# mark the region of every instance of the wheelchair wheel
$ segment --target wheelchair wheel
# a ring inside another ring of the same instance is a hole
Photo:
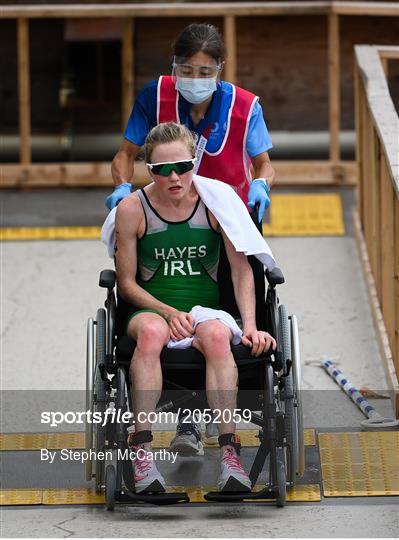
[[[96,362],[94,375],[93,396],[93,411],[100,413],[103,419],[106,406],[106,402],[107,396],[105,384],[103,376],[106,354],[106,311],[101,307],[97,312],[96,325]],[[96,455],[104,450],[105,444],[105,427],[101,423],[95,424],[94,437],[94,446]],[[95,460],[95,488],[97,493],[100,493],[103,485],[104,477],[104,464],[103,460]]]
[[[293,370],[291,369],[289,375],[284,378],[284,389],[281,395],[281,404],[284,414],[284,420],[285,436],[287,448],[287,476],[290,486],[294,486],[296,482],[297,464],[297,429],[296,414],[294,402]],[[287,314],[286,307],[280,304],[279,309],[278,338],[283,356],[284,362],[291,361],[291,347],[290,324]]]
[[[286,503],[286,467],[285,452],[284,448],[279,447],[281,448],[277,448],[277,468],[276,472],[277,482],[278,494],[276,498],[276,505],[279,507],[284,507]]]
[[[86,361],[86,411],[92,411],[93,397],[93,378],[94,356],[94,322],[92,318],[89,318],[87,324],[87,338]],[[85,450],[89,453],[93,446],[93,424],[86,420],[85,431]],[[85,473],[87,482],[92,480],[92,459],[87,459],[85,463]]]
[[[107,510],[111,511],[114,510],[115,502],[116,478],[115,469],[113,465],[109,465],[106,467],[105,478],[105,492],[106,504]]]
[[[304,475],[305,467],[305,452],[304,439],[303,416],[302,404],[301,385],[301,363],[299,337],[298,324],[296,316],[292,314],[291,319],[291,332],[292,354],[292,371],[296,413],[297,435],[297,473],[298,477],[302,477]]]

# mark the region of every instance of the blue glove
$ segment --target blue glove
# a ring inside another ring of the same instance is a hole
[[[111,195],[106,198],[106,205],[111,211],[120,201],[126,197],[131,194],[133,187],[131,183],[122,183],[116,187]]]
[[[270,199],[269,195],[270,191],[270,188],[265,179],[254,179],[250,185],[248,196],[248,206],[253,209],[256,203],[259,203],[258,218],[259,222],[262,222],[265,209],[269,207],[270,203]]]

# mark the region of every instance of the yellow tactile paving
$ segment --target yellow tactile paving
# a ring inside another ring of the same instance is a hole
[[[293,502],[293,501],[302,502],[312,502],[321,501],[321,497],[320,486],[317,484],[310,484],[308,485],[298,485],[291,489],[287,490],[287,500]]]
[[[2,489],[0,492],[0,506],[13,505],[38,505],[42,504],[42,489]]]
[[[0,450],[14,451],[29,450],[37,450],[44,448],[54,450],[66,448],[77,449],[81,449],[85,447],[85,435],[82,431],[72,433],[42,433],[30,434],[26,433],[6,434],[0,434]],[[172,439],[175,435],[175,431],[153,431],[153,444],[154,448],[168,448]],[[258,430],[238,430],[242,447],[255,447],[259,445]],[[315,445],[315,430],[310,428],[304,430],[305,441],[305,445]],[[206,444],[203,446],[211,448],[215,446]]]
[[[0,450],[7,451],[39,450],[43,448],[51,449],[55,450],[65,448],[84,448],[85,444],[85,435],[83,432],[79,433],[26,433],[4,434],[0,434]]]
[[[304,445],[307,446],[316,446],[317,442],[316,441],[316,434],[315,429],[311,428],[305,428],[304,431]]]
[[[82,433],[57,433],[49,434],[47,438],[46,444],[46,448],[55,450],[64,448],[73,449],[81,449],[85,447],[85,433],[81,432]]]
[[[260,443],[258,435],[259,434],[259,430],[238,430],[237,433],[240,439],[241,446],[244,447],[248,447],[259,446]],[[206,444],[205,447],[207,446]]]
[[[5,451],[32,450],[36,450],[47,447],[46,445],[48,434],[46,433],[35,433],[31,434],[25,433],[17,433],[13,434],[0,434],[0,450]]]
[[[153,437],[152,446],[155,448],[168,448],[172,439],[175,435],[175,431],[153,431]]]
[[[357,432],[355,433],[322,433],[318,435],[324,495],[328,497],[338,497],[399,495],[399,432]]]
[[[101,227],[95,226],[65,226],[63,227],[14,227],[0,228],[0,241],[21,241],[44,240],[60,240],[83,239],[100,239]]]
[[[272,201],[270,208],[270,224],[263,224],[263,233],[266,237],[275,236],[306,236],[343,235],[345,232],[341,199],[339,194],[322,193],[324,194],[273,194]]]
[[[186,492],[190,500],[190,503],[204,503],[208,502],[204,498],[204,494],[211,490],[215,490],[215,487],[211,487],[207,488],[203,487],[193,487],[177,486],[169,487],[168,485],[167,490],[169,492]]]
[[[293,194],[279,194],[274,192],[270,209],[270,224],[264,224],[263,229],[265,236],[309,236],[332,235],[343,235],[345,231],[344,226],[342,207],[340,195],[327,193]],[[13,241],[91,239],[99,239],[101,227],[91,226],[66,226],[64,227],[12,227],[0,228],[0,241]]]
[[[94,489],[81,489],[43,489],[43,505],[58,505],[81,504],[103,504],[105,501],[105,497],[103,493],[97,494]]]

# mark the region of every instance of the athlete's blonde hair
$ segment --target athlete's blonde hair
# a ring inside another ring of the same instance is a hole
[[[145,160],[147,163],[151,163],[151,156],[154,149],[157,145],[179,141],[183,142],[193,157],[195,156],[196,146],[192,133],[183,125],[172,122],[168,122],[166,123],[162,123],[151,129],[146,138],[144,146]]]

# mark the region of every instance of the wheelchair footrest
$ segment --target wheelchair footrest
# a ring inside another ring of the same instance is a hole
[[[210,492],[204,495],[204,497],[207,501],[222,502],[234,502],[241,501],[247,499],[263,499],[261,500],[270,499],[274,499],[276,496],[276,492],[268,487],[267,487],[262,490],[255,492]]]
[[[188,503],[190,500],[186,492],[166,493],[157,493],[153,492],[143,493],[135,493],[130,491],[126,491],[119,494],[116,498],[118,502],[128,503],[129,502],[139,502],[157,505],[166,505],[182,503]]]

